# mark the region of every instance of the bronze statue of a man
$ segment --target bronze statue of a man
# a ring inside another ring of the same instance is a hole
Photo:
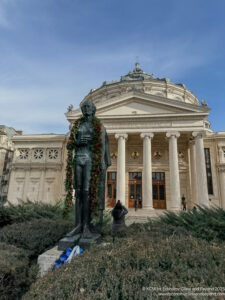
[[[82,104],[81,108],[83,116],[83,120],[80,124],[75,137],[76,142],[75,146],[74,165],[73,171],[75,180],[74,185],[76,202],[75,207],[75,229],[67,235],[71,236],[82,232],[84,238],[91,238],[92,235],[90,221],[91,221],[90,214],[90,201],[89,197],[92,165],[94,132],[93,123],[93,119],[95,115],[96,108],[93,102],[88,100]],[[100,183],[98,196],[100,201],[99,206],[99,212],[100,220],[97,228],[101,231],[103,212],[105,205],[105,176],[107,168],[111,165],[108,137],[104,127],[101,123],[101,132],[102,154],[101,158]]]

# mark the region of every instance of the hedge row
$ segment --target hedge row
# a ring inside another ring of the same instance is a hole
[[[20,298],[25,291],[27,291],[37,272],[37,267],[34,266],[30,269],[29,263],[29,259],[27,254],[24,250],[8,244],[0,243],[0,296],[1,300],[16,299]]]
[[[22,295],[27,291],[31,283],[35,281],[38,269],[36,262],[37,256],[49,248],[53,247],[58,241],[62,237],[73,228],[73,224],[71,222],[67,221],[40,219],[6,226],[0,230],[0,299],[20,299]]]
[[[39,219],[44,218],[51,219],[55,220],[62,219],[62,215],[63,211],[62,204],[59,202],[53,205],[37,202],[34,203],[29,201],[25,202],[20,201],[22,202],[18,205],[13,205],[9,203],[6,205],[0,205],[0,228],[7,225],[15,223],[23,222],[35,219]]]
[[[65,265],[53,273],[49,272],[46,276],[33,284],[30,290],[23,298],[25,300],[36,299],[40,300],[49,299],[88,299],[102,300],[107,299],[156,299],[159,295],[157,291],[151,291],[147,288],[154,287],[162,288],[169,287],[212,287],[225,286],[225,242],[216,243],[211,244],[202,239],[198,239],[188,234],[185,229],[165,224],[147,223],[149,224],[134,224],[125,230],[120,232],[114,243],[104,246],[100,245],[95,247],[76,258],[69,265]],[[184,299],[178,297],[175,299]],[[192,299],[191,295],[188,299]]]
[[[39,254],[43,252],[47,249],[55,245],[58,240],[73,228],[73,223],[66,221],[58,221],[43,219],[38,220],[34,220],[22,223],[15,224],[9,225],[3,228],[0,232],[0,242],[7,243],[26,250],[31,258],[36,258]]]
[[[225,240],[225,210],[217,207],[212,208],[202,207],[198,207],[198,209],[187,212],[183,212],[181,211],[178,215],[172,212],[167,211],[163,215],[159,217],[157,221],[161,224],[169,224],[173,225],[177,227],[182,227],[186,229],[189,233],[196,237],[205,239],[209,241]]]

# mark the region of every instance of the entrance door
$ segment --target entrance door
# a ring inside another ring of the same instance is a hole
[[[116,204],[116,172],[108,172],[107,175],[107,206],[112,207],[114,207]]]
[[[129,175],[129,207],[135,207],[135,201],[138,208],[142,208],[142,173],[140,172],[130,172]]]
[[[154,208],[165,209],[166,207],[166,203],[165,184],[165,173],[163,172],[153,172],[152,175],[152,181],[153,189],[152,187],[153,197],[153,206]]]

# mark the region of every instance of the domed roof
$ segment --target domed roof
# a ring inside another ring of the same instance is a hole
[[[154,79],[154,78],[153,74],[149,74],[144,72],[139,66],[139,63],[137,62],[136,61],[135,68],[132,72],[130,72],[126,75],[121,77],[120,81],[127,81],[146,80],[150,80]]]
[[[186,88],[184,84],[178,83],[172,83],[169,78],[154,78],[153,74],[149,74],[143,71],[140,67],[139,63],[136,61],[134,70],[125,75],[121,77],[119,81],[104,81],[100,88],[95,89],[91,89],[88,95],[82,100],[81,104],[88,99],[91,98],[96,104],[111,98],[119,96],[132,90],[138,91],[142,93],[149,94],[171,99],[180,101],[192,104],[199,105],[199,100],[191,91]]]

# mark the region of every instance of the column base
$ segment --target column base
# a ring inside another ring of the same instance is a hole
[[[154,211],[156,209],[152,207],[154,206],[146,206],[148,205],[144,206],[143,205],[142,209],[150,210]]]
[[[206,207],[209,208],[210,207],[210,203],[206,202],[208,203],[199,203],[198,205],[202,207]]]
[[[171,207],[166,209],[168,210],[166,211],[177,212],[178,212],[182,210],[182,208],[180,207]]]

